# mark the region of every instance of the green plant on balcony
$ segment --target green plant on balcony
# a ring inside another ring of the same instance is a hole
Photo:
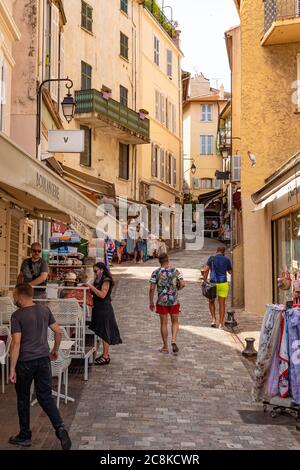
[[[172,39],[175,37],[175,29],[174,27],[164,14],[156,0],[145,0],[144,5],[152,14],[157,20]]]

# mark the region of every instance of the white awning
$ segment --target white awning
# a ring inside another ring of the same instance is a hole
[[[78,191],[54,172],[38,161],[26,153],[6,136],[0,132],[0,186],[1,194],[6,195],[31,214],[37,216],[43,215],[45,217],[63,221],[79,227],[81,233],[91,236],[98,223],[104,218],[111,221],[110,228],[115,227],[114,233],[110,233],[111,238],[118,239],[119,227],[118,221],[111,216],[106,214],[94,203]]]
[[[287,183],[277,187],[278,188],[273,188],[267,193],[262,196],[260,201],[257,202],[255,207],[252,212],[255,212],[264,209],[267,205],[283,197],[288,194],[293,192],[296,188],[300,188],[300,176],[298,176]]]

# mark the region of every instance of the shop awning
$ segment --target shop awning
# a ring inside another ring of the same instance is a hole
[[[95,204],[64,180],[57,174],[48,168],[42,163],[34,159],[14,143],[6,136],[0,132],[0,152],[1,156],[0,165],[0,195],[7,198],[28,212],[31,216],[59,220],[82,228],[86,227],[85,233],[91,235],[99,222],[105,218],[110,230],[115,226],[117,233],[109,234],[114,238],[118,239],[119,223],[111,216],[107,215]]]
[[[203,194],[198,197],[199,204],[203,204],[205,207],[206,208],[213,202],[214,202],[220,199],[222,192],[221,190],[216,190],[218,191],[212,191],[208,193]]]
[[[264,209],[267,205],[286,197],[290,199],[292,204],[294,196],[298,201],[298,193],[300,189],[300,151],[290,159],[268,178],[265,185],[258,191],[252,195],[252,200],[255,205],[253,212]]]

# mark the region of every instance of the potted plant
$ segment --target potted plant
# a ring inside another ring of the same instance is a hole
[[[145,109],[139,109],[139,116],[141,119],[145,119],[148,114],[149,116],[149,112]]]

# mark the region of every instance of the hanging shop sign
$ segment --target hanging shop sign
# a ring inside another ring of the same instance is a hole
[[[84,151],[84,140],[85,135],[84,130],[48,130],[48,153],[80,153]]]

